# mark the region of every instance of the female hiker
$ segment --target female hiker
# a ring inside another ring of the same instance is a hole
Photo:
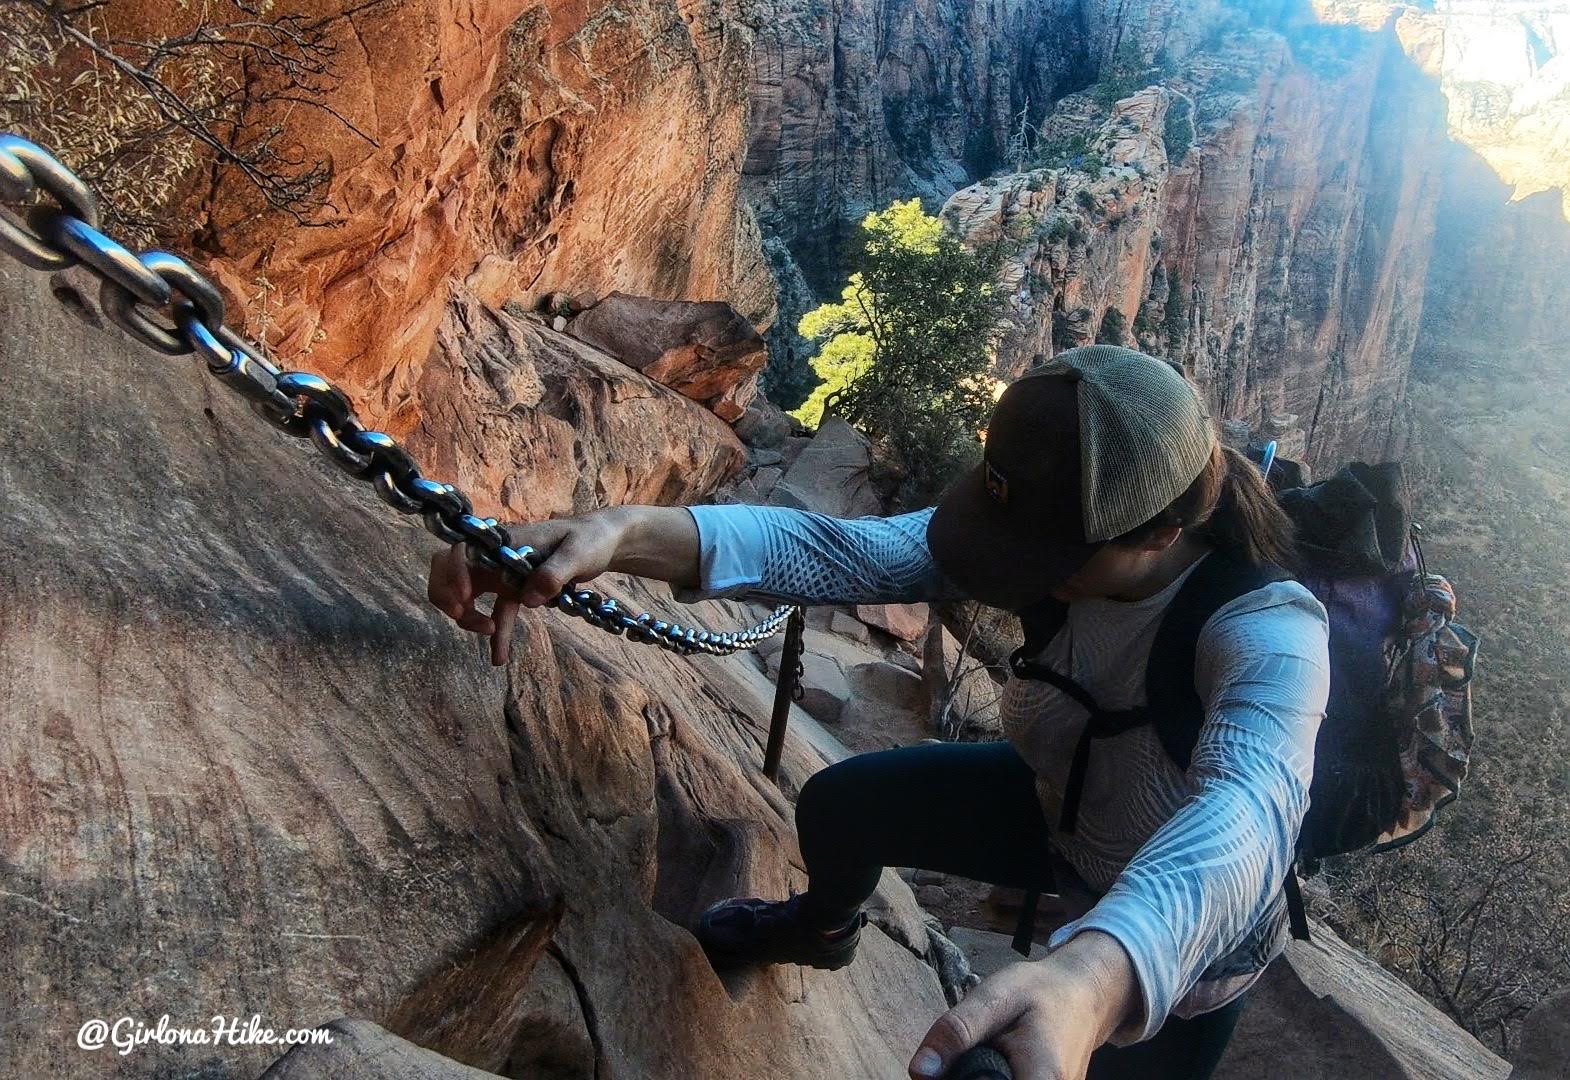
[[[1023,888],[1051,886],[1053,864],[1070,866],[1101,898],[1087,914],[1054,932],[1044,958],[1013,964],[986,980],[933,1025],[909,1065],[912,1077],[939,1077],[965,1048],[988,1041],[1005,1053],[1021,1080],[1201,1080],[1211,1074],[1236,1024],[1246,991],[1285,945],[1284,883],[1309,793],[1315,738],[1328,696],[1327,622],[1322,606],[1296,581],[1274,581],[1226,603],[1196,631],[1194,683],[1205,717],[1187,768],[1178,767],[1148,723],[1099,739],[1070,784],[1087,708],[1049,682],[1011,677],[1002,700],[1007,743],[929,744],[855,756],[816,774],[801,789],[796,820],[809,888],[787,899],[732,899],[712,907],[697,932],[716,966],[790,962],[834,969],[852,961],[864,919],[860,911],[885,866],[921,867]],[[513,535],[550,555],[519,595],[501,595],[491,616],[474,605],[500,582],[467,566],[459,547],[432,560],[430,599],[464,628],[490,637],[493,662],[504,663],[517,607],[544,604],[564,586],[610,569],[668,580],[695,596],[749,594],[804,603],[908,601],[962,595],[1033,618],[1056,604],[1063,623],[1033,659],[1083,686],[1103,710],[1145,705],[1145,665],[1165,608],[1206,558],[1290,565],[1290,527],[1252,463],[1220,445],[1195,389],[1168,363],[1126,349],[1094,346],[1068,351],[1011,384],[993,411],[982,464],[954,484],[935,508],[895,517],[843,520],[778,507],[624,507],[528,526]],[[1068,790],[1074,789],[1073,829],[1061,828]]]

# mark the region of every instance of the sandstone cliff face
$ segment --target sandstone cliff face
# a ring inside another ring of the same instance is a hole
[[[198,243],[232,296],[248,300],[250,324],[283,354],[339,380],[374,415],[405,435],[420,422],[408,403],[458,287],[494,308],[513,300],[527,307],[554,290],[603,296],[614,290],[663,299],[724,300],[759,327],[772,319],[773,299],[756,225],[738,198],[747,113],[747,83],[756,18],[748,0],[618,0],[614,3],[394,3],[345,6],[302,0],[289,10],[328,20],[338,83],[323,100],[346,121],[314,109],[294,108],[281,117],[280,146],[331,164],[333,174],[321,228],[301,228],[281,213],[263,211],[254,192],[238,181],[192,189],[186,208],[203,225],[179,247]],[[111,29],[153,39],[187,29],[194,14],[177,6],[120,4],[110,7]]]
[[[1422,267],[1426,265],[1438,196],[1443,131],[1438,92],[1410,62],[1394,24],[1372,34],[1354,30],[1337,37],[1334,59],[1314,59],[1305,43],[1275,30],[1239,28],[1188,61],[1165,86],[1140,91],[1104,111],[1079,94],[1060,103],[1043,130],[1081,134],[1087,147],[1082,161],[984,183],[956,195],[948,205],[964,229],[977,233],[977,217],[1027,229],[1028,240],[1009,273],[1016,327],[1002,348],[1001,366],[1012,375],[1035,356],[1106,337],[1182,361],[1206,389],[1216,413],[1286,437],[1282,450],[1319,464],[1398,453],[1404,436],[1399,407],[1423,305]],[[1174,128],[1194,142],[1178,162],[1167,159]]]
[[[511,667],[498,672],[422,598],[431,538],[392,517],[367,491],[269,429],[191,364],[154,359],[112,331],[87,328],[51,298],[46,278],[0,264],[0,355],[13,407],[0,440],[0,686],[0,947],[15,973],[0,991],[0,1076],[256,1076],[281,1048],[146,1047],[127,1057],[77,1049],[76,1030],[90,1016],[204,1024],[215,1014],[261,1017],[278,1030],[359,1015],[484,1070],[520,1077],[895,1075],[944,1001],[909,894],[891,879],[886,921],[903,943],[874,930],[849,975],[779,970],[721,981],[684,927],[701,906],[719,896],[800,888],[787,797],[822,759],[802,742],[788,745],[782,792],[758,775],[768,689],[747,657],[706,664],[631,645],[549,611],[524,616]],[[464,334],[430,366],[458,366],[454,384],[479,401],[477,429],[516,421],[495,399],[532,366],[561,407],[581,402],[602,414],[582,435],[591,462],[610,456],[624,409],[706,414],[640,376],[581,371],[561,384],[565,347],[466,301]],[[455,422],[450,476],[484,481],[487,464],[469,457],[510,437],[475,440]],[[722,629],[740,625],[752,612],[716,602],[694,613]],[[541,511],[567,509],[577,494],[551,487],[526,494]],[[641,607],[663,601],[622,582],[609,589]],[[522,446],[537,457],[564,452],[547,434]],[[84,379],[70,357],[93,356],[95,378]]]
[[[1423,306],[1422,269],[1428,261],[1440,180],[1443,114],[1437,91],[1402,49],[1403,27],[1397,19],[1370,33],[1357,30],[1284,43],[1281,66],[1264,70],[1216,139],[1202,141],[1173,182],[1165,228],[1168,285],[1187,292],[1187,322],[1177,354],[1208,387],[1221,415],[1262,422],[1274,415],[1296,416],[1306,458],[1321,467],[1355,458],[1379,459],[1400,454],[1405,434],[1399,407]]]
[[[827,7],[790,0],[763,0],[753,69],[746,188],[766,228],[799,250],[816,253],[805,261],[815,271],[831,260],[855,220],[892,200],[916,194],[938,201],[971,178],[995,169],[1004,159],[1015,114],[1029,97],[1039,110],[1087,77],[1079,4],[1063,0],[1029,3],[1013,0],[984,5],[878,4],[855,2]]]
[[[1078,0],[1006,0],[985,4],[868,3],[863,0],[827,5],[790,0],[760,0],[761,23],[754,52],[745,190],[768,238],[769,262],[779,286],[780,318],[769,335],[771,392],[785,399],[802,399],[812,383],[805,363],[811,347],[795,333],[795,325],[819,295],[836,295],[843,284],[846,248],[866,212],[917,194],[934,207],[957,188],[996,170],[1009,156],[1009,142],[1027,102],[1034,118],[1053,100],[1090,79]]]
[[[1554,342],[1564,294],[1564,232],[1552,217],[1559,187],[1509,209],[1478,163],[1498,165],[1520,195],[1564,182],[1570,108],[1563,107],[1562,19],[1520,4],[1503,13],[1460,2],[1430,11],[1384,3],[1246,4],[1154,0],[1135,4],[1092,1],[1077,6],[1071,73],[1091,90],[1032,102],[1038,149],[1081,137],[1079,159],[1017,174],[999,173],[950,197],[947,206],[978,238],[1008,227],[1031,234],[1004,279],[1014,299],[1015,323],[1000,353],[1001,372],[1015,374],[1034,356],[1096,338],[1109,311],[1117,312],[1108,334],[1182,361],[1205,386],[1217,411],[1318,465],[1402,454],[1407,439],[1404,388],[1420,331],[1433,346],[1479,322],[1493,341]],[[748,169],[771,169],[765,197],[775,197],[789,176],[827,171],[830,157],[803,149],[788,160],[758,154],[756,138]],[[823,254],[801,240],[803,227],[824,228],[818,208],[778,227],[804,263]],[[772,259],[793,316],[811,306],[789,257]],[[801,362],[809,348],[781,325],[771,338],[779,367]],[[884,200],[928,190],[885,170]],[[1136,95],[1111,106],[1102,91],[1120,83]],[[1488,56],[1503,54],[1506,70],[1487,72]],[[1165,91],[1138,93],[1140,82],[1159,82]]]

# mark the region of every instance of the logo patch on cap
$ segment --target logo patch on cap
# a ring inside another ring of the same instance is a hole
[[[1008,480],[991,462],[984,462],[985,468],[985,482],[988,493],[994,500],[1003,505],[1008,505]]]

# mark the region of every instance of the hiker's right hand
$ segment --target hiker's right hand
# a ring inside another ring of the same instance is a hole
[[[537,607],[552,602],[566,585],[585,582],[610,569],[622,542],[626,521],[625,516],[601,511],[581,516],[508,527],[515,547],[531,546],[543,559],[519,591],[511,588],[499,572],[468,563],[465,544],[456,544],[432,557],[428,580],[428,596],[431,602],[466,630],[490,638],[491,664],[502,665],[508,661],[512,631],[520,606]],[[478,609],[477,600],[493,593],[497,599],[490,614]]]

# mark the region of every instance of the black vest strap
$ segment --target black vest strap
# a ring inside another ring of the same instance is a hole
[[[1065,834],[1074,832],[1093,740],[1115,736],[1150,722],[1149,711],[1145,708],[1118,710],[1104,710],[1081,684],[1047,665],[1027,658],[1026,650],[1034,648],[1034,643],[1029,642],[1010,657],[1010,664],[1015,676],[1046,682],[1080,705],[1088,713],[1086,724],[1077,742],[1065,789],[1059,828]]]
[[[1306,917],[1306,912],[1297,877],[1295,865],[1289,866],[1284,884],[1290,929],[1293,938],[1304,941],[1310,940],[1310,932]]]
[[[1254,564],[1223,551],[1214,551],[1196,566],[1166,610],[1156,631],[1147,663],[1146,698],[1156,730],[1169,757],[1182,769],[1187,769],[1204,720],[1204,708],[1195,683],[1198,638],[1207,622],[1222,606],[1243,595],[1290,576],[1276,566]]]

